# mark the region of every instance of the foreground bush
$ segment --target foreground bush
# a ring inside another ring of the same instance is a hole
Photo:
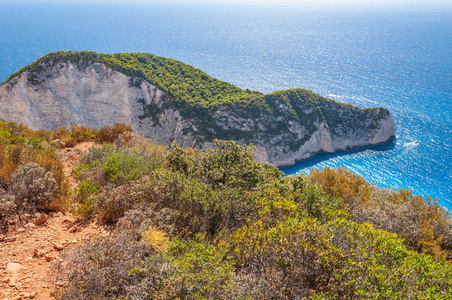
[[[173,237],[169,242],[167,233],[161,229],[173,223],[174,213],[170,210],[156,210],[157,204],[151,209],[142,208],[129,210],[118,222],[118,230],[123,233],[94,241],[72,252],[67,252],[66,262],[60,272],[69,283],[60,293],[60,299],[305,299],[448,299],[452,294],[452,268],[444,262],[434,260],[431,256],[407,250],[403,243],[395,234],[375,229],[369,224],[360,224],[347,219],[348,213],[337,209],[341,202],[330,203],[321,200],[316,208],[311,201],[323,195],[321,191],[309,185],[296,186],[297,178],[292,178],[289,186],[268,186],[256,196],[256,212],[229,237],[217,233],[213,239],[198,234],[188,239]],[[312,207],[308,214],[302,207]]]
[[[67,185],[62,164],[56,158],[57,151],[52,148],[48,142],[50,138],[50,132],[44,131],[33,131],[22,125],[0,121],[0,218],[1,230],[7,230],[7,224],[9,219],[14,219],[18,213],[20,221],[20,213],[32,213],[38,210],[46,209],[67,195]]]
[[[61,128],[50,134],[53,141],[57,139],[64,143],[66,147],[73,147],[79,143],[84,142],[94,141],[100,143],[112,143],[123,134],[127,132],[132,132],[132,127],[123,123],[117,123],[112,126],[106,126],[99,129],[93,129],[82,126],[73,126],[70,130],[65,128]]]
[[[63,167],[61,163],[56,158],[56,151],[49,144],[46,139],[50,133],[43,131],[33,131],[22,125],[0,121],[0,186],[4,189],[8,189],[8,183],[13,172],[21,165],[31,162],[35,163],[44,168],[46,172],[51,172],[58,185],[58,195],[64,195],[67,191],[67,186],[65,182]]]
[[[71,131],[64,128],[52,132],[44,130],[33,131],[21,124],[0,121],[0,218],[1,230],[7,230],[8,219],[14,218],[16,214],[25,212],[29,213],[39,210],[60,207],[68,193],[68,189],[63,166],[58,159],[60,155],[59,150],[60,145],[52,142],[58,138],[69,147],[83,141],[87,141],[129,143],[133,142],[141,148],[137,152],[151,152],[153,148],[131,133],[131,127],[121,123],[116,124],[110,127],[104,127],[99,130],[91,129],[81,126],[74,126]],[[116,182],[129,180],[140,176],[138,169],[144,166],[143,162],[135,159],[129,160],[127,156],[119,155],[110,159],[106,164],[105,173],[108,181]],[[88,194],[96,189],[96,185],[88,187],[92,183],[91,179],[84,183],[81,194]],[[89,213],[89,204],[84,207],[84,212]],[[158,151],[162,152],[161,146],[157,146]]]
[[[89,217],[96,213],[100,214],[101,219],[108,223],[115,223],[124,213],[135,205],[144,201],[143,193],[146,191],[146,180],[142,178],[150,174],[151,171],[159,167],[161,163],[161,158],[155,155],[161,152],[150,152],[150,146],[144,146],[140,144],[141,149],[119,148],[115,148],[111,145],[107,144],[100,147],[94,147],[81,157],[79,166],[75,172],[81,181],[75,195],[75,200],[80,204],[76,206],[76,213],[83,217]]]
[[[75,211],[84,218],[95,217],[108,224],[116,224],[116,230],[111,235],[97,238],[77,248],[68,249],[57,269],[58,276],[68,284],[57,292],[58,299],[447,299],[452,298],[452,267],[444,260],[450,258],[452,241],[449,214],[434,200],[413,195],[411,191],[380,189],[344,169],[315,170],[308,176],[285,177],[274,167],[257,163],[254,158],[253,148],[226,141],[215,141],[215,149],[205,152],[183,149],[175,144],[168,148],[152,144],[137,137],[123,124],[97,131],[81,127],[59,131],[61,139],[68,138],[76,141],[100,139],[114,143],[93,148],[81,157],[77,175],[80,182],[73,194]],[[62,164],[55,158],[59,150],[49,145],[55,133],[44,131],[32,131],[20,125],[0,121],[0,225],[5,230],[9,217],[20,212],[32,212],[46,208],[58,198],[65,195],[66,186]]]
[[[9,184],[9,191],[14,198],[16,203],[16,205],[24,207],[28,205],[42,209],[49,205],[53,199],[55,193],[58,188],[58,185],[51,172],[46,172],[45,169],[36,164],[31,162],[24,165],[19,166],[12,175]]]
[[[276,168],[258,163],[254,160],[252,147],[243,147],[232,142],[216,141],[216,148],[205,153],[172,145],[164,155],[159,157],[159,164],[147,169],[147,164],[131,158],[110,160],[111,154],[136,155],[134,151],[103,147],[90,151],[82,160],[80,177],[82,181],[77,196],[88,201],[92,207],[91,213],[110,223],[116,223],[121,236],[94,242],[67,256],[67,264],[61,274],[65,274],[68,285],[60,291],[60,299],[344,299],[447,299],[452,297],[452,267],[444,261],[443,248],[451,233],[448,214],[439,208],[435,202],[413,196],[408,192],[379,189],[344,169],[316,171],[309,176],[284,177]],[[95,258],[110,252],[117,262]],[[127,249],[131,245],[142,250],[137,258]],[[83,269],[82,264],[95,268],[82,274],[72,270]],[[110,162],[125,167],[111,168]],[[121,176],[121,170],[132,170]]]
[[[59,292],[59,299],[117,299],[122,295],[127,295],[127,290],[135,285],[140,283],[141,277],[139,272],[134,272],[135,268],[139,267],[143,264],[143,260],[148,256],[151,250],[146,244],[132,239],[126,234],[118,234],[110,237],[99,238],[78,248],[74,248],[64,253],[63,257],[66,262],[57,266],[57,271],[61,280],[69,280],[69,284],[64,289]]]
[[[343,168],[335,169],[326,168],[325,170],[312,170],[308,181],[317,184],[327,193],[339,198],[343,201],[343,208],[350,212],[354,220],[361,222],[368,222],[376,227],[396,234],[405,240],[405,245],[411,249],[433,255],[444,259],[447,255],[452,255],[452,233],[449,212],[439,205],[437,199],[425,198],[413,195],[413,191],[403,190],[398,191],[386,189],[380,189],[368,183],[361,177]]]
[[[77,210],[80,215],[87,217],[97,213],[104,221],[114,223],[129,209],[153,205],[158,211],[167,208],[175,212],[174,225],[180,236],[192,236],[200,232],[212,238],[220,232],[226,233],[240,226],[253,210],[255,199],[247,195],[258,191],[260,182],[274,178],[281,179],[283,174],[274,167],[257,163],[254,159],[252,147],[242,147],[232,142],[216,141],[217,149],[204,153],[183,149],[175,145],[171,146],[165,157],[148,156],[142,153],[156,153],[151,151],[140,152],[136,149],[132,150],[130,148],[116,149],[108,145],[98,148],[93,148],[81,158],[78,172],[81,183],[75,197],[81,204]]]
[[[165,239],[161,239],[157,248],[155,239],[149,240],[150,230],[152,234],[162,236],[163,232],[151,228],[146,231],[144,238],[137,240],[133,236],[123,233],[117,233],[110,237],[99,238],[76,249],[66,250],[64,254],[65,262],[56,266],[56,270],[60,280],[67,280],[68,284],[57,293],[58,299],[178,299],[236,299],[228,281],[235,276],[232,261],[225,261],[227,248],[223,246],[217,247],[204,243],[202,235],[191,241],[184,241],[176,239],[169,243]]]
[[[15,200],[13,195],[9,194],[2,188],[0,188],[0,232],[6,231],[8,228],[8,219],[15,214],[17,206],[16,205]]]
[[[237,244],[236,251],[243,264],[242,271],[248,281],[242,286],[256,299],[272,298],[279,299],[297,299],[321,297],[321,299],[445,299],[452,295],[452,270],[445,262],[437,263],[429,256],[421,255],[406,249],[402,241],[393,234],[373,229],[371,225],[354,223],[342,218],[323,224],[312,218],[289,218],[272,226],[260,221],[248,225],[237,231],[233,238]]]

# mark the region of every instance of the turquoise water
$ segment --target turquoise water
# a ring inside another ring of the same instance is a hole
[[[240,86],[265,92],[298,87],[310,89],[323,95],[360,106],[384,106],[392,111],[397,124],[397,141],[393,144],[340,155],[319,155],[314,159],[284,170],[287,174],[306,173],[312,167],[344,166],[382,187],[413,189],[416,194],[438,197],[441,204],[452,209],[452,11],[386,12],[382,11],[322,11],[293,7],[150,5],[145,6],[118,4],[103,5],[14,3],[0,1],[0,81],[40,56],[52,51],[63,50],[90,50],[109,53],[124,52],[147,52],[180,60],[202,69],[213,76]]]

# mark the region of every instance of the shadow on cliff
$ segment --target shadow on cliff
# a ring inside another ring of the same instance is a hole
[[[380,152],[384,152],[394,150],[396,147],[396,141],[388,144],[385,144],[369,147],[360,148],[344,152],[330,153],[319,153],[314,157],[305,161],[302,161],[292,166],[279,169],[287,175],[291,175],[295,174],[302,169],[310,168],[318,164],[329,160],[335,158],[354,154],[369,150]]]

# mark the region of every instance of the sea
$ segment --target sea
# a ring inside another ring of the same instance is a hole
[[[146,52],[179,60],[201,69],[216,78],[230,82],[242,88],[248,88],[266,93],[289,88],[305,88],[327,97],[362,107],[384,106],[392,111],[397,127],[397,138],[393,144],[361,149],[346,153],[321,155],[283,170],[287,175],[301,173],[308,174],[311,169],[343,166],[378,186],[394,189],[412,189],[416,195],[435,197],[445,208],[452,209],[452,9],[419,8],[339,7],[312,7],[307,5],[213,4],[168,3],[110,2],[24,1],[0,0],[0,81],[4,80],[12,73],[47,53],[60,50],[88,50],[106,53],[129,52]]]

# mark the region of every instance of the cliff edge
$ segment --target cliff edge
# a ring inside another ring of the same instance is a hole
[[[369,108],[363,109],[326,98],[307,90],[299,89],[280,91],[265,95],[258,92],[240,89],[228,83],[214,79],[203,72],[180,62],[147,54],[138,53],[109,55],[90,52],[55,52],[47,55],[9,77],[0,87],[0,119],[24,124],[33,129],[54,129],[79,125],[95,128],[112,125],[117,122],[129,123],[138,134],[160,144],[168,145],[175,141],[183,147],[200,147],[205,149],[211,146],[214,139],[231,139],[243,144],[254,144],[259,162],[267,161],[279,167],[292,165],[299,161],[308,159],[317,153],[342,151],[390,142],[395,136],[395,123],[390,111],[384,108]]]

